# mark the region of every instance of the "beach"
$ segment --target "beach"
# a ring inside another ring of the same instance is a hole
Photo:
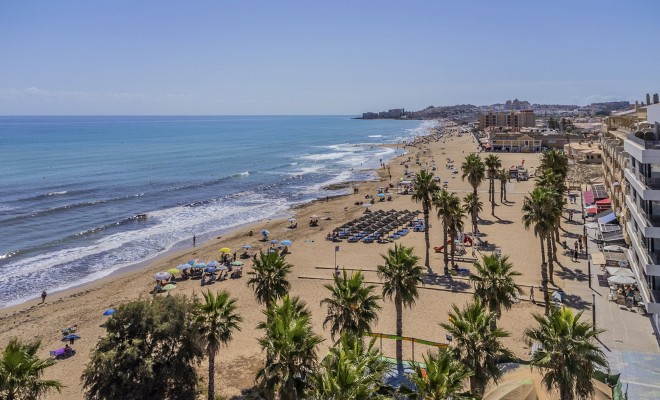
[[[326,311],[319,303],[329,293],[323,286],[332,282],[335,255],[339,268],[364,271],[367,281],[380,287],[375,268],[383,261],[381,257],[393,244],[333,242],[326,240],[326,235],[344,223],[363,215],[365,208],[354,203],[367,201],[365,194],[376,195],[376,189],[398,181],[403,175],[406,163],[413,173],[424,167],[437,166],[435,174],[448,183],[448,189],[462,197],[472,189],[447,167],[447,158],[452,159],[458,170],[465,155],[478,150],[473,135],[442,136],[439,140],[419,138],[416,145],[407,147],[407,154],[395,157],[385,167],[377,170],[379,180],[359,183],[359,193],[319,199],[309,204],[291,210],[280,218],[265,219],[230,232],[193,247],[189,246],[160,258],[139,269],[131,270],[49,296],[43,306],[36,300],[0,310],[0,342],[5,343],[11,337],[40,339],[42,357],[48,357],[48,351],[61,347],[60,330],[75,323],[82,339],[75,342],[76,355],[46,370],[45,378],[60,380],[66,386],[60,394],[50,394],[52,399],[82,399],[80,376],[98,339],[103,336],[104,310],[149,295],[154,286],[153,274],[195,259],[210,261],[220,258],[219,248],[226,247],[240,253],[242,245],[252,245],[252,252],[267,249],[269,243],[261,241],[260,230],[268,229],[271,239],[294,241],[286,260],[294,266],[290,278],[292,295],[301,297],[311,309],[315,331],[326,339],[318,353],[323,356],[331,344],[330,335],[322,326]],[[238,311],[243,319],[241,329],[227,347],[220,350],[216,367],[216,384],[221,395],[232,396],[253,385],[256,372],[263,365],[264,357],[256,340],[262,335],[255,327],[263,319],[262,306],[256,302],[252,291],[247,285],[252,262],[248,260],[245,264],[243,276],[201,287],[199,280],[181,281],[172,294],[198,295],[203,290],[227,290],[237,299]],[[540,285],[540,256],[538,239],[522,226],[520,211],[524,195],[533,189],[533,180],[507,183],[507,204],[499,203],[499,181],[497,187],[495,217],[491,216],[487,193],[488,181],[482,183],[479,194],[484,205],[479,228],[483,239],[495,244],[521,274],[517,280],[520,285]],[[443,254],[432,252],[442,241],[441,224],[432,212],[431,217],[431,269],[416,304],[403,312],[403,335],[445,343],[445,332],[438,324],[445,321],[452,304],[462,306],[472,299],[471,288],[465,277],[443,277]],[[524,329],[532,324],[532,312],[543,312],[542,305],[530,304],[526,295],[509,311],[505,311],[498,325],[512,333],[503,343],[519,356],[528,357],[529,349],[522,339]],[[393,201],[376,202],[370,210],[421,210],[421,204],[413,203],[409,195],[395,194]],[[373,331],[392,334],[395,330],[395,311],[392,302],[385,300]],[[499,153],[504,168],[523,163],[532,172],[539,165],[540,154]],[[424,233],[412,232],[395,242],[414,247],[422,265],[424,258]],[[383,341],[383,352],[390,357],[394,355],[394,342]],[[311,215],[319,215],[319,226],[311,228],[308,224]],[[417,346],[414,356],[419,359],[429,348]],[[404,358],[412,358],[412,348],[404,344]],[[289,218],[296,218],[297,229],[288,229]],[[458,262],[461,268],[471,268],[470,263]],[[560,288],[565,284],[559,276],[555,281]],[[419,155],[419,166],[414,162]]]

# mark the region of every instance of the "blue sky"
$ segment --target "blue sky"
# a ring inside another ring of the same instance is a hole
[[[489,104],[517,98],[539,103],[587,104],[593,101],[642,99],[646,92],[660,92],[660,31],[657,26],[660,1],[618,1],[256,1],[20,1],[0,0],[0,115],[171,114],[350,114],[402,107],[415,111],[430,105]]]

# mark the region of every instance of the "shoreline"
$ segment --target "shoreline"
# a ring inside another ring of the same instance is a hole
[[[320,189],[328,192],[332,191],[345,190],[347,193],[334,194],[320,197],[292,205],[284,211],[269,217],[204,234],[202,236],[210,235],[210,238],[198,243],[196,247],[188,247],[185,240],[174,243],[172,247],[144,260],[123,266],[102,277],[48,293],[47,302],[60,301],[99,289],[103,285],[152,269],[158,264],[166,264],[187,255],[195,254],[195,249],[205,249],[213,245],[219,244],[219,240],[229,240],[236,239],[241,232],[260,231],[258,227],[269,223],[286,223],[291,218],[318,203],[323,202],[327,199],[335,200],[347,197],[352,194],[348,189],[353,185],[364,186],[382,181],[386,176],[380,174],[383,168],[361,170],[362,172],[373,174],[374,179],[357,181],[353,180],[326,185]],[[0,308],[0,321],[13,315],[33,309],[41,305],[39,293],[34,297],[28,298],[16,304],[11,304]],[[428,128],[426,134],[414,136],[413,143],[438,134],[438,126]],[[406,143],[402,154],[393,153],[392,157],[384,164],[389,168],[395,160],[409,153],[404,149],[411,143]],[[375,145],[381,147],[396,148],[400,147],[402,143],[384,143]]]

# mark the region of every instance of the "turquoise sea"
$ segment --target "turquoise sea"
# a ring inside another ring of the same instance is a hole
[[[402,150],[377,146],[384,143],[398,143],[427,132],[433,122],[380,120],[355,120],[348,116],[248,116],[118,117],[0,117],[0,291],[0,307],[17,303],[36,296],[43,290],[51,291],[66,288],[103,277],[120,268],[147,260],[184,243],[188,246],[193,235],[202,241],[234,227],[276,215],[286,214],[291,207],[317,198],[345,192],[325,190],[329,184],[375,178],[372,170]],[[149,215],[145,221],[134,218],[140,212]]]

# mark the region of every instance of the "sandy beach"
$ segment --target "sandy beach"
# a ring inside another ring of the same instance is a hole
[[[340,247],[336,255],[338,266],[352,270],[363,270],[369,282],[377,283],[376,266],[382,261],[381,257],[393,244],[333,243],[324,238],[331,230],[363,214],[365,208],[353,203],[365,200],[365,194],[375,195],[377,186],[387,186],[388,182],[396,183],[403,175],[405,159],[412,158],[408,165],[412,172],[434,164],[439,168],[434,173],[448,182],[448,188],[462,197],[470,190],[469,184],[446,168],[446,158],[452,158],[458,170],[464,156],[478,149],[472,135],[442,137],[437,141],[420,140],[415,146],[407,148],[408,154],[394,159],[386,167],[378,170],[380,181],[360,183],[359,193],[320,200],[291,211],[291,215],[281,219],[266,220],[240,229],[206,243],[161,258],[140,269],[129,271],[50,296],[42,306],[35,300],[0,311],[0,344],[15,336],[24,339],[36,338],[42,341],[42,357],[47,357],[49,350],[61,347],[60,331],[71,324],[78,323],[78,334],[83,338],[75,343],[76,356],[59,362],[46,371],[46,378],[59,380],[66,386],[61,394],[53,393],[49,399],[83,399],[80,375],[98,339],[103,335],[104,310],[148,295],[155,285],[152,276],[155,272],[164,271],[195,258],[210,261],[218,258],[221,246],[240,252],[243,244],[254,246],[252,250],[266,249],[269,244],[261,241],[260,229],[268,229],[273,239],[294,241],[286,260],[293,265],[291,293],[305,300],[312,312],[316,332],[326,338],[319,353],[323,355],[331,343],[329,332],[321,328],[326,310],[318,304],[328,293],[322,286],[332,281],[336,244]],[[255,327],[263,319],[262,308],[256,301],[252,291],[246,284],[252,264],[247,261],[242,279],[230,279],[202,288],[198,279],[181,281],[173,293],[191,295],[207,289],[229,291],[238,301],[239,312],[243,318],[242,329],[227,348],[223,348],[217,357],[216,384],[220,393],[227,396],[239,395],[241,390],[254,385],[254,375],[265,359],[256,340],[261,334]],[[521,209],[523,198],[533,187],[533,180],[524,182],[510,182],[507,186],[508,204],[499,204],[499,181],[495,216],[490,216],[490,205],[487,200],[487,180],[479,189],[481,200],[484,204],[480,228],[483,239],[497,245],[503,255],[508,255],[516,270],[520,272],[518,284],[540,286],[540,264],[539,243],[531,231],[526,231],[521,222]],[[437,323],[447,321],[447,314],[452,304],[463,305],[471,299],[471,288],[466,278],[449,279],[442,276],[443,254],[431,251],[431,268],[435,274],[429,275],[415,307],[404,311],[404,335],[424,339],[445,342],[445,332]],[[512,334],[504,343],[519,356],[527,356],[529,351],[522,338],[524,329],[532,323],[531,312],[543,312],[542,306],[531,304],[524,295],[522,301],[503,315],[499,325]],[[412,202],[409,195],[394,195],[394,201],[377,202],[370,210],[421,210],[421,205]],[[392,302],[383,301],[378,323],[373,328],[374,332],[393,333],[395,329],[395,311]],[[533,172],[538,166],[540,155],[499,153],[504,168],[523,163]],[[424,233],[412,232],[397,242],[413,247],[423,263],[424,253]],[[430,234],[432,246],[438,246],[442,240],[441,224],[432,213]],[[389,356],[394,356],[394,343],[383,342],[383,352]],[[321,219],[318,227],[308,227],[309,217],[315,214]],[[297,229],[287,229],[289,216],[298,220]],[[419,345],[415,350],[415,357],[420,357],[427,349]],[[412,357],[411,348],[404,345],[404,357]],[[558,276],[555,281],[561,287],[564,282]],[[470,264],[463,262],[459,266],[470,269]],[[419,154],[419,165],[414,164]]]

